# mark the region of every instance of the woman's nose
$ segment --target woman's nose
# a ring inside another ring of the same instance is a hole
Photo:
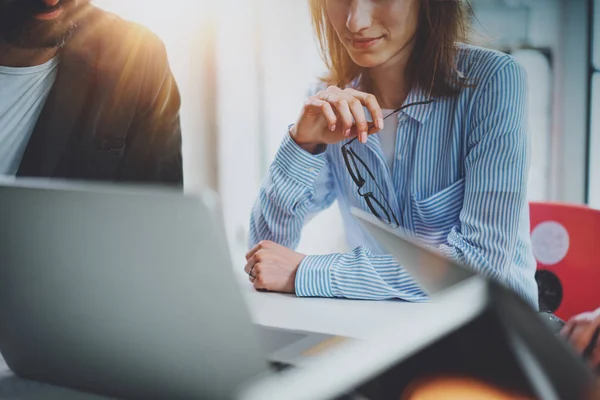
[[[370,27],[372,22],[372,17],[373,7],[370,0],[352,0],[348,16],[346,25],[349,31],[353,33],[357,33],[361,31]]]

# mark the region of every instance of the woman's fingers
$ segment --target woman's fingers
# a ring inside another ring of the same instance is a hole
[[[353,117],[348,103],[347,96],[330,92],[325,91],[317,93],[317,98],[328,103],[333,106],[338,116],[337,120],[338,126],[341,121],[341,130],[344,136],[348,136],[353,125]]]
[[[354,131],[360,142],[366,143],[368,139],[368,135],[380,131],[383,127],[384,123],[382,110],[375,96],[371,94],[359,91],[355,89],[349,88],[343,90],[335,86],[331,86],[326,90],[320,91],[307,102],[306,106],[315,109],[319,109],[327,121],[329,130],[334,131],[337,129],[341,131],[345,138],[353,137]],[[366,110],[371,115],[373,123],[371,125],[367,119]]]
[[[358,138],[362,143],[366,143],[368,138],[368,133],[369,129],[365,113],[361,102],[356,97],[350,96],[347,101],[353,116],[358,133]]]
[[[373,119],[373,122],[378,131],[384,128],[384,120],[383,113],[379,104],[375,96],[371,94],[359,91],[351,88],[348,88],[343,91],[349,94],[360,100],[362,105],[366,106]]]
[[[257,244],[247,253],[245,257],[247,261],[257,252],[260,250],[267,250],[272,248],[276,246],[275,243],[271,242],[271,241],[270,241],[265,240],[261,241]]]
[[[320,110],[321,113],[327,121],[328,129],[333,132],[337,129],[337,117],[330,103],[326,101],[322,100],[314,96],[309,99],[305,105],[305,108],[309,107]]]
[[[247,261],[259,250],[264,247],[264,242],[260,242],[251,249],[248,252],[245,256],[245,257]]]
[[[369,129],[362,103],[356,98],[343,91],[330,91],[333,89],[328,89],[328,91],[319,92],[317,95],[320,100],[328,102],[332,105],[339,116],[342,121],[342,127],[341,131],[346,139],[351,136],[352,128],[356,127],[358,134],[359,140],[364,143],[366,142]]]

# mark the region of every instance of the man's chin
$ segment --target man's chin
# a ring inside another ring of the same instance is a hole
[[[64,46],[71,36],[76,24],[69,22],[67,23],[63,22],[59,24],[55,23],[36,24],[32,26],[26,26],[20,29],[15,29],[11,31],[5,31],[1,33],[0,38],[4,41],[14,46],[25,49],[59,48]]]
[[[84,16],[89,0],[61,0],[62,12],[48,19],[38,18],[32,10],[19,10],[0,12],[0,40],[21,48],[30,49],[52,48],[61,47],[69,40],[78,23]]]

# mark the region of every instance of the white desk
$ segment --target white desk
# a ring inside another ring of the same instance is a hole
[[[383,330],[397,327],[401,328],[403,324],[410,323],[410,317],[430,304],[417,304],[398,301],[357,301],[340,299],[298,298],[294,296],[278,294],[254,292],[249,284],[246,293],[251,314],[255,323],[269,327],[315,332],[361,339],[369,339]]]
[[[367,339],[386,329],[402,329],[403,324],[410,323],[411,316],[424,307],[428,307],[428,304],[412,304],[399,301],[379,302],[356,301],[337,299],[299,298],[289,295],[256,292],[244,274],[237,272],[237,276],[246,298],[250,312],[255,323],[268,327],[315,332],[361,339]],[[20,380],[14,377],[0,358],[0,400],[38,400],[98,400],[104,398]]]

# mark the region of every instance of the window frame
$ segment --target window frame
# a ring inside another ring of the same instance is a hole
[[[594,201],[592,188],[597,181],[600,180],[600,163],[598,166],[597,173],[594,173],[595,162],[593,155],[600,153],[600,116],[594,117],[593,112],[594,106],[596,102],[600,103],[600,0],[591,0],[588,5],[588,22],[589,52],[590,56],[588,77],[590,89],[588,95],[588,134],[586,142],[587,153],[586,158],[587,167],[586,174],[586,185],[585,202],[586,204],[600,208],[600,195],[598,196],[597,203]],[[598,91],[593,90],[597,86]]]

